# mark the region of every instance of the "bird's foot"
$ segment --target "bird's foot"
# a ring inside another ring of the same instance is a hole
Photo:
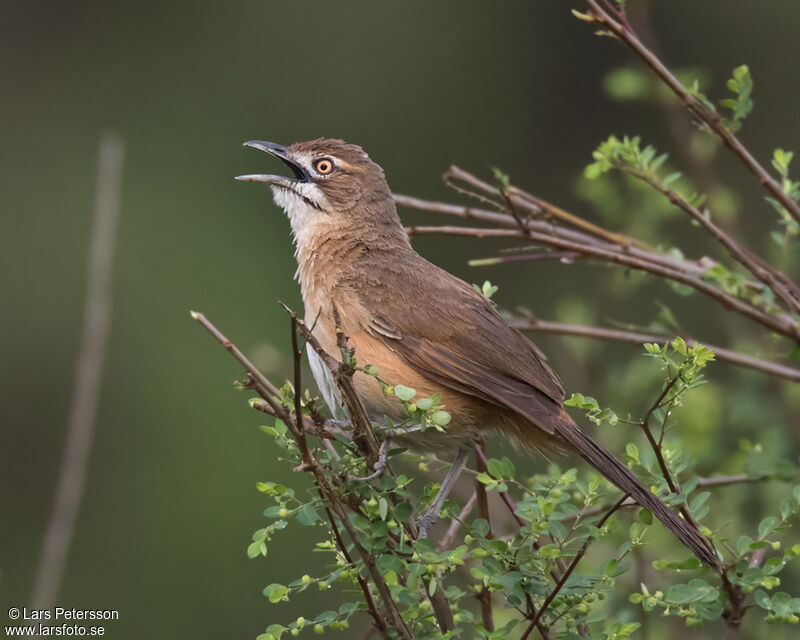
[[[421,517],[417,524],[418,532],[418,538],[421,539],[427,538],[429,532],[431,528],[438,520],[438,513],[432,513],[429,511]]]
[[[387,465],[388,449],[390,440],[387,439],[382,442],[379,450],[378,459],[374,465],[374,473],[362,477],[360,476],[349,476],[349,480],[357,482],[369,481],[378,478],[384,471]]]

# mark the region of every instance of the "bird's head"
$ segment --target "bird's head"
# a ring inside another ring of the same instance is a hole
[[[342,217],[346,216],[352,224],[360,216],[373,217],[383,209],[392,219],[392,224],[399,224],[383,170],[359,146],[335,139],[320,138],[312,141],[299,142],[286,146],[266,141],[248,141],[243,145],[263,151],[283,161],[294,174],[290,177],[272,174],[253,174],[238,176],[237,180],[261,182],[271,185],[275,202],[286,211],[296,235],[309,224],[321,218]]]

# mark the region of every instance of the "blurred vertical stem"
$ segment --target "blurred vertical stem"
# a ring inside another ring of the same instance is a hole
[[[32,608],[44,609],[52,606],[59,590],[73,534],[76,517],[83,492],[100,394],[100,389],[111,310],[111,277],[120,207],[120,194],[125,144],[119,136],[108,134],[101,139],[99,147],[98,172],[93,223],[89,251],[88,278],[81,343],[76,363],[75,380],[69,413],[65,447],[56,489],[56,495],[45,536],[32,598]]]

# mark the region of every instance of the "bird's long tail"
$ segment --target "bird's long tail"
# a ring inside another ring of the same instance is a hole
[[[559,434],[588,462],[613,484],[628,494],[640,505],[648,509],[689,549],[703,562],[710,567],[715,569],[719,568],[719,560],[707,541],[691,526],[641,484],[634,474],[611,454],[595,442],[576,425],[565,413],[565,419],[559,422],[557,428]]]

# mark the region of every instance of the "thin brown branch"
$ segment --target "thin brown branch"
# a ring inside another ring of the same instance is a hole
[[[512,321],[512,325],[523,331],[531,331],[626,342],[635,344],[652,343],[661,343],[671,338],[661,334],[651,334],[632,331],[581,325],[542,320],[535,318],[526,318]],[[701,344],[713,350],[718,358],[734,364],[791,380],[795,382],[800,382],[800,369],[768,361],[687,337],[682,335],[689,347]]]
[[[245,369],[252,378],[256,389],[268,396],[263,398],[277,417],[294,425],[294,421],[291,421],[289,411],[274,399],[280,394],[278,388],[268,380],[242,352],[229,340],[200,312],[192,311],[191,316],[213,336]]]
[[[516,503],[507,491],[500,491],[499,494],[502,500],[512,517],[520,527],[525,526],[525,522],[516,514],[517,507]],[[555,558],[556,568],[550,571],[550,574],[556,584],[560,582],[566,570],[566,567],[561,557]],[[480,467],[488,474],[487,465],[488,461],[483,447],[476,447],[476,455]],[[586,625],[582,623],[577,626],[577,633],[583,638],[588,637],[589,631]],[[536,626],[543,638],[548,638],[547,628],[539,621]],[[541,546],[538,540],[534,540],[532,544],[534,549],[539,550]]]
[[[352,377],[355,371],[349,364],[338,360],[326,352],[306,324],[288,306],[281,304],[295,321],[297,330],[315,351],[329,370],[340,391],[354,428],[354,441],[364,448],[364,454],[371,469],[379,458],[379,445],[365,408],[352,383]],[[347,339],[337,329],[337,334],[344,344]]]
[[[492,605],[491,592],[484,587],[478,592],[477,597],[480,604],[482,624],[485,629],[489,631],[495,631]],[[489,524],[489,530],[486,537],[492,538],[491,520],[488,503],[488,497],[484,486],[476,477],[475,484],[475,495],[477,496],[478,514]],[[484,451],[485,444],[481,441],[475,445],[476,461],[476,471],[479,473],[487,473],[486,458]]]
[[[333,440],[337,435],[345,437],[349,437],[350,433],[342,429],[330,420],[323,421],[320,425],[307,416],[303,416],[302,425],[305,432],[326,440]],[[259,411],[280,419],[280,417],[265,400],[259,398],[250,400],[250,406]]]
[[[680,259],[660,254],[651,249],[643,249],[635,245],[617,245],[597,238],[589,234],[553,224],[542,220],[530,219],[525,223],[529,229],[584,244],[619,249],[623,246],[626,253],[655,264],[679,270],[692,275],[702,277],[714,263],[708,257],[697,260]],[[470,220],[478,220],[502,227],[515,228],[516,224],[512,217],[507,214],[453,204],[430,201],[394,193],[394,199],[398,205],[418,210],[442,214]],[[416,232],[427,232],[428,227],[410,227],[406,230],[412,235]],[[749,282],[745,285],[757,291],[760,287],[760,283]],[[513,238],[514,233],[504,234]]]
[[[390,623],[404,640],[413,640],[413,635],[399,611],[386,582],[377,567],[374,556],[366,551],[359,542],[359,537],[338,500],[332,494],[328,497],[333,499],[330,504],[351,539],[371,577],[373,583],[377,589],[385,608]]]
[[[624,43],[642,60],[683,103],[689,111],[710,129],[731,152],[735,155],[771,196],[785,208],[795,221],[800,222],[800,203],[782,190],[781,186],[763,167],[725,124],[719,114],[690,92],[654,53],[643,44],[635,32],[626,21],[620,19],[620,14],[613,15],[596,0],[586,0],[592,17]]]
[[[500,195],[506,202],[510,212],[515,219],[515,223],[520,227],[519,216],[514,209],[519,206],[533,215],[545,218],[545,224],[553,225],[554,220],[611,243],[626,246],[639,246],[647,249],[645,244],[634,238],[610,231],[562,209],[542,199],[511,185],[507,189],[501,190],[481,180],[472,174],[455,166],[451,166],[444,176],[444,180],[447,185],[453,187],[456,180],[461,181],[473,188],[492,196]],[[462,188],[460,191],[469,195],[478,195]],[[523,228],[527,229],[527,221]]]
[[[669,398],[669,393],[679,381],[679,375],[674,375],[666,384],[657,398],[648,409],[639,424],[643,431],[654,453],[663,476],[671,492],[680,497],[682,492],[679,482],[673,475],[663,455],[663,439],[670,408],[676,397]],[[663,408],[664,414],[661,426],[661,431],[658,440],[655,439],[650,426],[650,421],[655,411]],[[700,528],[685,501],[677,507],[686,522],[698,532]],[[709,550],[714,551],[713,543],[708,542]],[[726,574],[723,569],[722,575]]]
[[[578,563],[586,553],[594,537],[590,535],[585,541],[556,585],[547,597],[535,616],[519,640],[527,640],[530,634],[539,622],[549,606],[558,594],[576,567]],[[597,524],[597,529],[601,529],[612,515],[622,506],[625,501],[630,496],[626,493],[610,508]]]
[[[512,517],[520,527],[525,526],[525,522],[516,514],[517,505],[507,491],[500,491],[499,494]],[[489,474],[488,469],[488,460],[485,453],[485,448],[482,446],[475,446],[477,464],[476,468],[479,473],[481,472]],[[482,483],[476,482],[476,490],[479,484],[482,488]]]
[[[518,230],[477,228],[446,226],[417,226],[407,228],[411,234],[432,233],[439,233],[477,237],[526,237],[545,245],[576,252],[581,254],[650,273],[689,286],[715,300],[729,310],[735,311],[776,333],[785,336],[800,344],[800,332],[792,319],[785,315],[769,314],[745,301],[723,291],[712,284],[674,268],[659,265],[647,260],[635,257],[620,247],[609,245],[587,245],[550,235],[530,231],[527,236],[522,235]]]
[[[795,312],[800,311],[800,292],[795,284],[788,280],[785,274],[777,272],[774,268],[753,252],[743,246],[715,223],[711,218],[710,214],[702,212],[673,190],[666,187],[660,182],[650,177],[634,171],[624,171],[630,175],[644,182],[667,198],[669,202],[683,211],[708,231],[711,236],[725,247],[731,257],[745,267],[759,280],[774,291],[784,302],[788,310]]]
[[[765,474],[757,476],[750,476],[746,474],[734,474],[732,475],[726,475],[707,477],[701,477],[698,482],[698,487],[718,487],[739,484],[759,483],[776,479],[772,474]]]
[[[253,381],[256,390],[266,402],[272,412],[284,421],[294,437],[301,455],[302,468],[313,473],[317,487],[335,515],[347,532],[359,554],[384,605],[384,616],[403,640],[413,640],[413,636],[402,617],[383,577],[377,568],[374,556],[366,551],[359,543],[359,537],[348,517],[343,504],[332,486],[321,470],[319,464],[305,444],[302,414],[298,418],[297,424],[293,419],[293,415],[275,399],[278,391],[234,344],[229,340],[201,313],[192,312],[192,317],[196,320],[223,345],[246,370],[248,375]],[[336,366],[340,364],[325,352],[313,338],[303,322],[293,317],[293,326],[306,340],[313,347],[319,349],[318,353],[325,363]],[[347,376],[347,369],[343,372],[339,369],[340,375]],[[295,354],[299,351],[295,342]],[[367,422],[370,432],[372,426]],[[346,383],[339,388],[347,387]],[[300,365],[296,359],[295,364]]]
[[[56,487],[56,495],[45,536],[33,590],[32,605],[33,609],[50,609],[58,594],[74,530],[78,510],[83,493],[100,395],[100,390],[111,311],[111,278],[118,223],[124,149],[123,142],[115,136],[105,136],[100,143],[94,216],[89,249],[88,280],[84,310],[81,343],[76,363],[74,387],[70,405],[64,451]]]
[[[749,476],[745,474],[735,474],[731,475],[726,475],[707,477],[699,477],[697,484],[698,487],[714,488],[740,484],[758,483],[775,480],[777,478],[770,474],[765,474],[757,476]],[[596,507],[588,508],[581,511],[580,514],[566,517],[562,519],[562,523],[570,522],[579,518],[588,518],[604,512],[611,506],[607,504]],[[621,505],[619,509],[630,508],[639,508],[640,506],[637,502],[631,501]]]
[[[297,320],[292,314],[291,319],[291,338],[293,357],[294,389],[294,410],[295,436],[300,446],[301,452],[308,449],[303,423],[304,421],[302,409],[302,384],[301,373],[302,369],[301,362],[303,352],[298,343],[298,335]]]
[[[468,500],[464,505],[456,518],[452,520],[446,532],[437,545],[437,552],[440,553],[448,549],[453,542],[458,531],[463,522],[476,506],[478,495],[477,487]]]
[[[357,576],[357,580],[362,591],[367,609],[373,620],[373,628],[384,637],[388,638],[387,630],[385,625],[366,582],[359,572]],[[337,546],[342,553],[347,563],[354,566],[353,561],[342,538],[338,527],[332,513],[328,507],[324,508],[329,521]],[[322,491],[319,496],[323,496]]]
[[[644,432],[655,455],[663,476],[673,494],[680,495],[681,490],[677,480],[673,478],[672,474],[663,456],[662,443],[656,440],[650,427],[650,421],[654,412],[663,406],[668,395],[680,378],[674,375],[666,384],[657,398],[651,405],[640,422],[640,426]],[[681,511],[689,523],[696,528],[698,527],[685,505],[681,505]]]

